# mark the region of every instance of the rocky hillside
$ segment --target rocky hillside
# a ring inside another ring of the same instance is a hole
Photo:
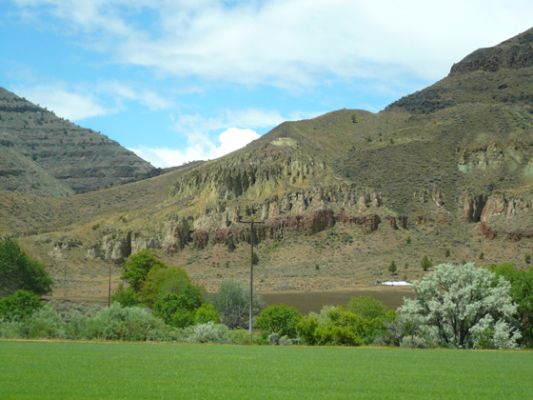
[[[145,178],[155,173],[155,169],[151,165],[117,143],[98,133],[82,128],[56,116],[52,113],[0,87],[0,190],[14,191],[42,195],[59,196],[74,193],[85,192]]]
[[[533,33],[532,29],[493,48],[478,50],[453,66],[449,75],[428,88],[401,99],[377,114],[356,110],[339,110],[311,120],[284,123],[243,149],[213,161],[191,165],[148,180],[88,194],[72,196],[61,203],[46,202],[47,212],[31,219],[14,221],[27,249],[55,268],[67,263],[80,276],[93,275],[141,248],[152,248],[171,263],[185,266],[194,279],[212,289],[225,279],[246,280],[250,235],[248,228],[238,223],[239,217],[262,219],[255,240],[259,248],[258,286],[260,290],[314,290],[347,288],[391,278],[387,268],[393,260],[398,267],[398,278],[411,279],[423,274],[419,261],[426,255],[435,263],[472,260],[481,263],[512,261],[521,265],[531,253],[533,217]],[[23,211],[17,215],[29,215],[34,202],[12,197],[3,203]],[[0,215],[14,215],[5,206]]]

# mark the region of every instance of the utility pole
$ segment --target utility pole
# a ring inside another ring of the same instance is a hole
[[[112,273],[111,264],[110,262],[108,265],[108,307],[112,306],[111,305],[111,277]]]
[[[253,219],[249,220],[242,220],[240,216],[238,219],[238,223],[250,224],[250,240],[251,250],[250,257],[251,255],[250,262],[250,287],[249,291],[250,295],[249,302],[249,328],[250,342],[252,342],[253,313],[253,276],[254,258],[254,254],[253,250],[254,242],[255,237],[254,224],[261,224],[265,221],[258,221]]]

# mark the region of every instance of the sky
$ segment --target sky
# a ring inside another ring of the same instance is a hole
[[[306,119],[341,108],[362,109],[377,112],[396,99],[423,88],[444,77],[452,65],[477,48],[493,46],[533,26],[533,1],[529,0],[249,0],[0,0],[0,85],[80,125],[103,133],[158,167],[170,167],[194,160],[213,159],[240,148],[284,121]]]

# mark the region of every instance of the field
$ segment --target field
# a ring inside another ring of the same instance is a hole
[[[0,399],[270,399],[533,399],[533,352],[519,351],[482,351],[416,350],[377,348],[290,347],[159,344],[0,341]]]

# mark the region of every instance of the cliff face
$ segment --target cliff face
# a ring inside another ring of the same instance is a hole
[[[151,165],[106,137],[93,131],[82,128],[56,116],[52,113],[27,101],[0,87],[0,190],[6,190],[39,194],[62,195],[74,192],[84,192],[144,178],[156,172]]]

